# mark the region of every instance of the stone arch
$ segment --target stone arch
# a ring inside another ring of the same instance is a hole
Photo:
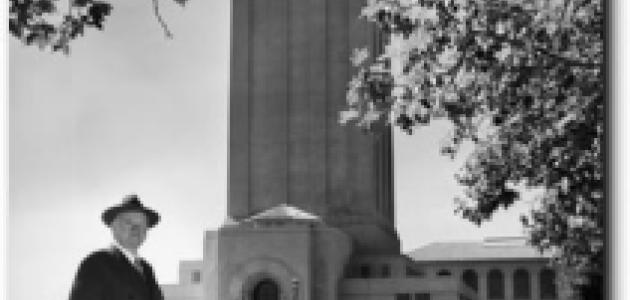
[[[531,299],[531,288],[530,275],[528,271],[522,268],[518,268],[520,269],[515,270],[513,274],[513,294],[515,299]]]
[[[250,300],[255,288],[263,281],[272,281],[277,285],[279,294],[278,300],[290,300],[292,291],[292,281],[303,282],[301,277],[289,266],[280,259],[269,257],[258,257],[260,258],[251,259],[242,264],[230,277],[228,291],[228,300]]]
[[[545,268],[540,271],[538,278],[539,279],[540,295],[540,299],[554,299],[557,297],[556,288],[556,276],[555,271],[549,268]]]
[[[504,276],[502,271],[498,269],[493,269],[488,272],[487,279],[487,283],[488,299],[505,299],[505,285]]]
[[[467,269],[463,271],[462,276],[462,281],[465,285],[469,287],[475,291],[478,291],[478,276],[476,271],[472,269]]]

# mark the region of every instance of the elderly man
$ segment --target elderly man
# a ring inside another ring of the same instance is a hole
[[[134,300],[163,300],[163,295],[157,283],[151,266],[144,260],[139,257],[137,251],[145,239],[148,228],[155,226],[159,221],[159,216],[154,210],[144,207],[136,195],[129,195],[124,198],[122,204],[111,207],[103,212],[102,221],[111,228],[114,240],[113,245],[109,248],[97,251],[87,256],[80,265],[70,293],[70,300],[121,300],[125,299]]]

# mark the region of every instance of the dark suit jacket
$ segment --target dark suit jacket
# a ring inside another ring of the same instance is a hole
[[[73,284],[70,294],[70,300],[164,300],[163,295],[157,283],[151,266],[145,261],[141,262],[143,269],[143,275],[140,274],[127,259],[122,252],[114,247],[97,251],[85,258],[80,265]]]

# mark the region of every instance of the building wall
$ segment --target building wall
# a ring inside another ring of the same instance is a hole
[[[406,257],[399,255],[354,255],[346,268],[345,278],[406,278],[406,267],[410,261]]]
[[[202,277],[203,261],[199,260],[200,261],[181,261],[179,265],[179,283],[187,285],[196,285],[201,284],[203,279]]]
[[[197,261],[181,261],[179,264],[179,272],[178,283],[162,285],[162,290],[166,299],[171,300],[199,300],[203,299],[203,287],[202,283],[204,274],[203,269],[204,262],[201,260]]]
[[[219,251],[219,244],[218,231],[206,231],[204,238],[203,268],[203,272],[202,276],[203,280],[203,293],[204,297],[203,300],[221,300],[218,295],[219,291]]]
[[[311,260],[311,241],[307,229],[301,228],[286,228],[270,229],[237,227],[235,228],[222,228],[219,233],[218,271],[219,275],[218,283],[219,299],[226,300],[240,300],[243,294],[249,294],[259,280],[267,278],[277,282],[280,286],[281,292],[284,297],[289,297],[292,292],[291,281],[298,280],[302,286],[300,293],[309,289]],[[300,295],[303,300],[306,295]]]
[[[475,300],[475,296],[473,292],[461,284],[458,279],[450,278],[431,279],[423,278],[391,278],[387,279],[383,278],[359,279],[354,278],[352,279],[343,279],[340,291],[342,300],[376,299],[383,300],[396,300],[403,299],[407,294],[409,300],[413,300],[415,295],[420,294],[428,294],[431,300],[459,300],[459,295],[466,295],[468,299]]]
[[[541,271],[548,268],[548,261],[541,259],[465,261],[412,261],[405,256],[387,255],[369,255],[349,256],[351,246],[347,236],[333,229],[321,227],[316,230],[308,227],[293,227],[283,228],[272,227],[264,228],[233,229],[230,235],[242,237],[233,240],[240,250],[233,247],[227,247],[232,258],[228,260],[232,266],[221,269],[230,279],[224,282],[233,281],[234,274],[240,274],[240,281],[246,288],[248,276],[254,275],[253,279],[262,279],[253,272],[242,272],[243,268],[253,270],[282,273],[277,279],[289,284],[294,278],[300,279],[300,299],[328,299],[351,300],[367,299],[380,300],[417,300],[413,297],[418,294],[429,294],[429,299],[488,300],[487,278],[489,271],[495,269],[504,273],[505,300],[515,300],[513,275],[516,270],[521,269],[528,271],[530,278],[530,300],[547,300],[540,298],[539,276]],[[214,247],[218,233],[209,233],[206,238],[207,252],[203,262],[181,262],[180,267],[180,284],[163,286],[167,300],[230,299],[216,294],[219,287],[218,283],[202,289],[201,285],[191,282],[192,273],[200,269],[207,273],[202,274],[204,282],[215,280],[219,269],[207,267],[212,264]],[[466,270],[474,270],[477,275],[478,293],[464,283],[462,277]],[[262,243],[264,239],[269,246],[262,247],[250,243],[252,236],[258,236],[253,243]],[[305,258],[304,254],[299,254],[310,244],[310,260]],[[389,272],[386,277],[380,270],[385,265],[389,266]],[[278,264],[270,263],[268,257],[274,257],[282,262]],[[364,266],[370,267],[370,272],[363,274],[360,269]],[[311,282],[306,281],[300,274],[310,274]],[[292,271],[288,272],[282,271],[283,263]],[[290,293],[292,287],[287,284],[285,294]],[[307,239],[311,239],[311,244],[304,243]],[[446,275],[443,271],[448,271],[450,275]],[[557,292],[559,300],[563,300]]]
[[[166,300],[203,300],[203,290],[201,285],[172,284],[168,284],[166,285],[162,285],[162,289],[164,296]]]
[[[313,231],[314,237],[314,259],[313,268],[312,299],[316,300],[323,299],[339,299],[339,284],[344,275],[344,271],[347,265],[352,252],[353,245],[350,237],[345,233],[337,229],[325,226],[321,226]]]
[[[505,293],[504,300],[515,300],[514,289],[514,272],[519,269],[526,270],[529,276],[530,288],[530,300],[545,300],[540,297],[540,273],[542,270],[549,269],[549,261],[546,259],[536,259],[514,260],[509,261],[488,259],[483,261],[476,261],[418,262],[414,263],[424,273],[426,278],[452,277],[461,280],[463,274],[465,270],[474,270],[477,275],[478,281],[478,291],[479,299],[484,300],[488,299],[488,275],[491,270],[499,270],[503,274]],[[447,270],[452,274],[449,276],[441,276],[437,274],[442,270]],[[561,299],[560,295],[556,286],[556,291],[557,299]]]
[[[216,299],[227,300],[241,300],[244,295],[249,295],[260,281],[270,279],[279,286],[282,299],[292,299],[296,296],[304,300],[337,300],[338,283],[351,252],[352,243],[347,235],[341,231],[318,223],[289,220],[281,221],[260,220],[250,223],[246,222],[235,226],[225,226],[218,231],[216,244],[218,251],[216,272],[217,276]]]

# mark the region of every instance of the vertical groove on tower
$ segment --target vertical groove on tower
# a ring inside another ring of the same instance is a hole
[[[252,98],[251,86],[253,85],[254,80],[252,72],[253,72],[253,22],[255,10],[254,9],[254,5],[250,2],[256,0],[243,0],[247,2],[247,26],[248,30],[247,35],[247,53],[248,69],[247,74],[248,78],[247,87],[247,108],[248,112],[247,117],[247,158],[247,201],[247,208],[245,216],[249,214],[252,210],[252,195],[251,191],[252,175],[251,161],[252,155],[252,148],[251,144],[252,138],[251,134],[252,130],[251,114]]]
[[[238,218],[246,215],[249,210],[250,188],[250,133],[251,126],[250,119],[251,115],[250,106],[252,94],[250,88],[253,77],[251,75],[251,25],[249,16],[252,12],[250,0],[234,0],[231,7],[232,21],[230,46],[231,50],[230,63],[231,67],[230,78],[230,100],[229,111],[230,125],[228,129],[229,143],[228,159],[229,163],[228,174],[228,209],[229,215]]]
[[[313,212],[321,214],[321,202],[315,201],[313,189],[318,189],[316,181],[318,172],[310,167],[316,165],[312,163],[314,152],[312,145],[315,142],[312,137],[318,135],[314,130],[321,130],[313,126],[312,119],[315,118],[311,110],[324,101],[320,99],[310,99],[310,77],[315,65],[310,61],[314,59],[310,47],[314,45],[317,39],[310,31],[309,18],[312,12],[309,5],[309,1],[298,1],[292,0],[290,6],[290,62],[289,143],[289,155],[290,159],[288,196],[292,204]],[[323,74],[318,77],[324,78]],[[321,65],[320,61],[317,65]]]
[[[348,178],[348,144],[350,140],[345,127],[341,127],[338,123],[338,112],[342,107],[342,101],[345,97],[345,87],[347,82],[348,44],[348,1],[341,1],[336,0],[327,2],[327,14],[329,18],[325,25],[329,41],[327,48],[328,55],[327,59],[328,69],[326,74],[327,84],[327,113],[326,117],[327,135],[327,180],[329,208],[346,207],[352,198],[352,188]]]
[[[388,160],[388,171],[387,175],[389,180],[388,183],[388,203],[390,207],[389,211],[389,215],[391,223],[394,227],[396,226],[395,209],[395,190],[394,186],[395,182],[395,171],[393,147],[394,147],[394,137],[391,127],[389,130],[386,156]]]
[[[380,214],[376,210],[378,198],[377,186],[380,184],[377,180],[378,165],[374,155],[377,150],[379,137],[377,133],[363,133],[354,126],[348,126],[347,135],[349,142],[348,160],[350,168],[348,176],[353,192],[353,204],[361,208],[363,214]],[[363,0],[350,0],[346,18],[350,21],[348,28],[348,51],[345,65],[347,66],[348,74],[346,78],[346,83],[350,80],[352,75],[356,72],[356,68],[350,63],[349,58],[353,49],[357,48],[368,47],[371,45],[371,36],[370,25],[363,19],[359,18],[364,2]],[[369,181],[372,184],[364,184]]]
[[[327,14],[328,4],[326,0],[309,0],[310,7],[306,16],[310,21],[307,26],[309,35],[308,42],[308,83],[307,87],[310,109],[308,115],[310,119],[308,124],[309,128],[310,148],[309,170],[312,170],[312,178],[309,197],[321,209],[319,213],[323,215],[327,213],[328,199],[330,199],[327,169],[328,163],[328,144],[327,140],[328,132],[327,123],[328,101],[328,83],[326,79],[328,71],[328,50],[329,40],[327,26]]]
[[[345,159],[348,163],[345,169],[345,181],[347,182],[350,199],[350,205],[360,204],[355,207],[361,207],[360,203],[356,203],[361,197],[361,191],[357,187],[356,181],[360,179],[358,177],[361,167],[357,165],[358,163],[358,156],[354,154],[358,141],[359,135],[357,135],[354,128],[350,126],[346,126],[344,129],[344,139],[347,146],[345,153]],[[349,58],[353,47],[357,45],[357,41],[360,37],[360,32],[354,31],[353,24],[357,20],[353,19],[353,4],[357,1],[348,0],[344,18],[348,20],[345,29],[347,38],[345,48],[346,55],[345,72],[344,82],[349,82],[352,75],[353,67],[349,62]],[[337,101],[345,100],[345,97]],[[368,199],[361,199],[364,201]]]
[[[376,165],[376,198],[375,200],[376,210],[379,214],[384,215],[384,199],[383,194],[384,196],[383,189],[383,157],[382,159],[383,152],[382,145],[383,143],[381,138],[377,142],[375,154],[374,158]]]
[[[293,11],[291,11],[291,0],[285,0],[286,29],[286,35],[285,39],[287,44],[287,54],[284,58],[287,60],[286,65],[287,83],[286,90],[287,100],[285,110],[286,110],[285,119],[285,141],[286,139],[285,148],[286,158],[285,167],[286,177],[285,199],[285,203],[291,203],[291,178],[293,174],[291,174],[292,159],[291,145],[293,142],[291,139],[291,102],[293,101],[292,97],[291,88],[293,72],[292,64],[293,60],[293,39],[291,35],[291,29],[293,25],[292,21]]]

